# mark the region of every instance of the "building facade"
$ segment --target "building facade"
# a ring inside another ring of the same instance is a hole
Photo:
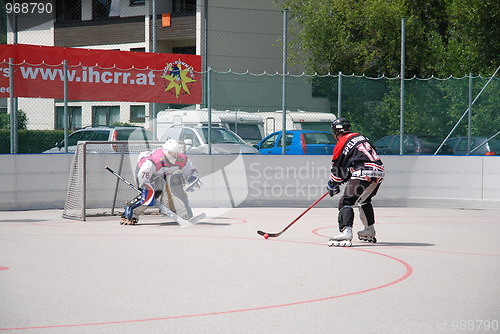
[[[42,20],[36,23],[19,20],[16,29],[10,24],[8,30],[8,43],[28,44],[79,48],[147,52],[193,54],[202,55],[203,71],[210,69],[217,72],[216,77],[210,84],[211,107],[218,109],[240,109],[250,111],[275,111],[281,106],[280,78],[269,78],[274,88],[270,90],[266,81],[257,76],[241,76],[240,73],[283,73],[283,13],[273,0],[234,1],[222,0],[54,0],[53,20]],[[127,123],[151,127],[153,116],[157,111],[169,108],[181,108],[187,105],[138,103],[107,101],[68,101],[69,128],[74,129],[92,125],[111,125],[115,123]],[[63,125],[63,101],[51,99],[36,99],[18,98],[18,108],[28,114],[28,129],[60,129]],[[327,99],[314,97],[309,82],[294,91],[293,87],[288,88],[287,96],[292,96],[300,102],[296,109],[328,112],[330,107]],[[238,84],[233,84],[236,75]]]

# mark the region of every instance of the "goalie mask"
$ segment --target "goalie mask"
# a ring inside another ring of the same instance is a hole
[[[176,140],[172,139],[168,139],[163,146],[163,151],[168,160],[172,163],[173,163],[177,160],[178,154],[182,152],[181,146]]]

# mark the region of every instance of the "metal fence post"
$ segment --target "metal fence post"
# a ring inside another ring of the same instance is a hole
[[[338,105],[337,103],[338,112],[337,117],[340,118],[342,114],[341,107],[341,103],[342,85],[342,73],[340,70],[338,73]]]
[[[404,73],[405,63],[405,17],[402,17],[401,26],[401,61],[400,80],[401,78],[400,87],[400,155],[403,155],[404,152],[403,147],[404,125],[404,79],[405,71]]]
[[[285,8],[283,14],[283,67],[282,90],[282,138],[281,137],[282,144],[282,154],[285,155],[286,153],[286,86],[287,64],[287,15],[289,9]]]
[[[471,154],[471,138],[472,112],[472,100],[473,102],[472,93],[472,82],[473,84],[472,77],[472,73],[470,73],[469,78],[469,97],[468,120],[468,133],[467,150],[467,154]]]
[[[14,62],[13,58],[9,58],[9,68],[10,74],[9,78],[10,94],[10,137],[10,153],[14,154],[18,153],[18,135],[17,102],[17,98],[15,97],[14,80],[14,75],[15,71],[14,66]]]
[[[208,122],[208,154],[211,155],[212,153],[212,140],[211,136],[212,128],[212,120],[211,99],[211,69],[209,66],[207,69],[207,90],[206,88],[207,94],[207,102]]]
[[[152,46],[152,52],[155,53],[157,52],[157,29],[156,22],[157,24],[157,19],[156,0],[152,0],[152,6],[151,10],[152,14],[151,32]],[[157,118],[157,104],[154,102],[150,104],[150,122],[155,140],[158,139]]]
[[[64,142],[64,147],[65,153],[68,153],[68,77],[67,60],[63,60],[64,82],[64,109],[63,114]]]

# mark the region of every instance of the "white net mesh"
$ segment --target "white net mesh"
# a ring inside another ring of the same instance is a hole
[[[94,216],[118,215],[122,213],[126,202],[138,195],[136,191],[104,168],[108,167],[129,182],[136,185],[135,167],[140,152],[152,150],[162,146],[163,142],[118,142],[79,142],[77,148],[69,176],[67,197],[63,213],[63,217],[71,219],[82,220]],[[148,212],[159,211],[153,207]]]

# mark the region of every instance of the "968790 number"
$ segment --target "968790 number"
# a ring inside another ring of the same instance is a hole
[[[15,3],[9,2],[5,2],[5,12],[8,14],[51,14],[53,11],[53,4],[50,2],[13,2]]]

